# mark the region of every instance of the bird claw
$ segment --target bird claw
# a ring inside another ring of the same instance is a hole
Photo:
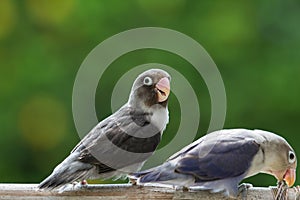
[[[79,189],[83,189],[88,187],[88,184],[86,180],[83,180],[79,182],[76,181],[71,184],[72,187],[69,189],[74,190]]]
[[[248,183],[243,183],[238,186],[238,190],[239,194],[242,194],[242,199],[245,200],[247,199],[247,193],[249,188],[253,187],[253,185]]]
[[[136,179],[129,178],[129,183],[131,183],[133,185],[137,185],[137,183]]]
[[[288,187],[286,183],[284,182],[286,181],[281,181],[277,183],[277,187],[270,187],[273,195],[273,199],[276,200],[287,200],[287,191]]]
[[[173,188],[175,191],[185,191],[183,192],[189,191],[189,188],[185,186],[180,186],[174,185]]]
[[[300,200],[300,186],[296,186],[292,188],[295,190],[296,194],[295,200]]]
[[[88,186],[88,182],[86,180],[82,180],[79,184],[79,187],[82,188],[87,188]]]
[[[182,189],[184,192],[188,192],[189,190],[189,188],[184,186],[183,185]]]

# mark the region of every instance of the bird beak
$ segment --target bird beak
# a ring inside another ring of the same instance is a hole
[[[165,78],[160,79],[158,83],[155,86],[157,90],[158,98],[158,102],[163,102],[167,100],[170,92],[170,82],[168,78],[167,77],[163,77]]]
[[[283,179],[287,184],[290,188],[295,182],[296,176],[296,170],[292,168],[289,168],[285,173],[283,177]]]

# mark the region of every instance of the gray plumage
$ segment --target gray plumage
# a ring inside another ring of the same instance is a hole
[[[68,183],[88,179],[119,177],[130,172],[135,172],[139,170],[147,159],[152,155],[159,143],[163,132],[168,122],[168,112],[167,105],[170,88],[170,75],[161,69],[151,69],[139,75],[133,84],[128,102],[113,114],[97,124],[80,142],[72,151],[68,157],[53,170],[52,174],[39,184],[39,189],[51,189],[60,187]]]
[[[280,181],[285,180],[289,186],[293,185],[295,178],[295,172],[297,163],[295,154],[293,149],[282,137],[270,132],[258,130],[234,129],[216,131],[206,135],[176,153],[160,166],[140,172],[130,174],[129,177],[139,185],[143,185],[164,184],[168,185],[190,187],[203,190],[209,190],[212,192],[219,192],[223,191],[227,196],[236,197],[238,193],[238,185],[244,178],[252,176],[258,173],[265,173],[273,175]]]

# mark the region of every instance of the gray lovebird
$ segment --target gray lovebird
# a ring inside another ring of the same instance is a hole
[[[89,179],[96,179],[98,178],[105,179],[113,177],[119,178],[131,172],[136,172],[142,167],[144,163],[154,152],[160,142],[162,134],[168,122],[169,118],[167,104],[170,91],[170,75],[165,71],[158,69],[150,69],[139,75],[134,82],[129,97],[128,102],[117,111],[96,125],[79,143],[71,152],[69,156],[64,160],[53,170],[52,174],[39,184],[38,188],[42,189],[65,188],[66,184]]]
[[[243,179],[261,173],[265,173],[275,176],[278,181],[285,181],[289,187],[295,183],[297,159],[294,151],[284,138],[273,133],[261,130],[231,129],[226,130],[221,130],[213,132],[204,136],[192,143],[173,155],[161,165],[145,171],[129,174],[131,181],[139,185],[154,185],[192,188],[202,190],[210,190],[210,192],[224,192],[225,195],[235,198],[241,192],[245,192],[247,184],[238,185]]]

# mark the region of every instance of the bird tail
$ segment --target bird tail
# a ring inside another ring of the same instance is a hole
[[[51,189],[58,188],[68,183],[72,183],[78,180],[82,180],[86,178],[88,174],[89,171],[93,166],[89,164],[80,162],[81,161],[76,160],[77,155],[72,154],[68,157],[54,169],[51,175],[49,176],[38,185],[39,190],[40,189]]]
[[[163,181],[161,179],[161,177],[164,177],[165,172],[164,167],[165,169],[165,165],[161,165],[147,170],[142,171],[129,174],[128,177],[129,179],[134,180],[141,184],[151,182]]]
[[[129,177],[133,183],[135,183],[138,185],[142,185],[163,184],[181,186],[188,186],[194,183],[195,182],[195,178],[191,175],[185,174],[183,174],[176,172],[176,162],[166,162],[161,165],[144,171],[129,174],[128,178]]]

